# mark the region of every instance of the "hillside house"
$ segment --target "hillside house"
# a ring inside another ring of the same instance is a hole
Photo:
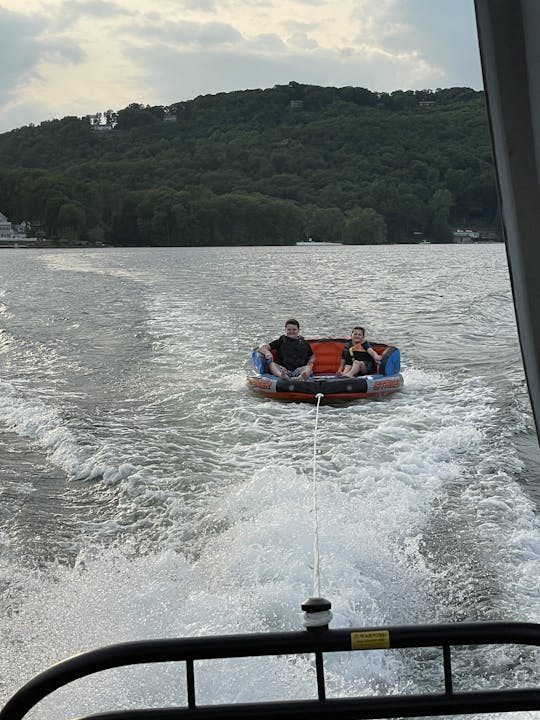
[[[458,243],[471,243],[479,241],[480,237],[479,232],[468,229],[467,230],[457,229],[453,234],[453,242]]]
[[[0,212],[0,239],[15,239],[15,233],[12,226],[12,223],[8,221],[7,217]]]

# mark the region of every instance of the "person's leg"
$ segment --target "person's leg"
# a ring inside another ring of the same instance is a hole
[[[281,379],[288,379],[289,375],[288,371],[283,367],[274,361],[269,363],[269,369],[270,373],[277,377]]]
[[[346,373],[344,370],[343,375],[345,377],[355,377],[358,373],[360,364],[361,364],[359,360],[354,360],[352,364],[345,367]]]
[[[308,379],[313,373],[313,367],[310,365],[306,365],[301,368],[300,369],[299,378],[304,381]]]
[[[312,373],[312,368],[307,365],[296,368],[294,371],[290,371],[289,374],[290,379],[301,381],[304,381],[308,379]]]
[[[363,370],[365,370],[365,364],[361,361],[355,359],[352,364],[351,369],[349,373],[349,377],[355,377],[360,374],[363,374]]]
[[[369,375],[373,374],[377,372],[377,363],[372,359],[369,360],[365,362],[366,368],[365,374]]]
[[[357,361],[359,366],[356,375],[360,375],[360,376],[373,374],[376,370],[376,366],[375,362],[371,359],[367,361]]]

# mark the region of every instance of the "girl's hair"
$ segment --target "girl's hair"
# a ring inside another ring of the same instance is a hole
[[[361,326],[356,326],[352,328],[351,335],[355,330],[359,330],[363,333],[361,334],[365,334],[365,328]]]

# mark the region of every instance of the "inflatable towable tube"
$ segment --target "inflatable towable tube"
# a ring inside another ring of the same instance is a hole
[[[283,380],[271,374],[268,367],[269,363],[255,348],[252,354],[252,366],[254,374],[246,379],[250,390],[257,394],[277,399],[301,401],[316,401],[316,395],[320,393],[324,395],[323,401],[348,400],[376,397],[397,391],[402,387],[404,381],[400,371],[400,352],[398,348],[383,343],[371,342],[370,344],[381,357],[376,373],[352,378],[344,378],[336,376],[344,345],[350,338],[339,338],[317,339],[306,338],[312,347],[315,357],[314,374],[308,381],[301,381],[294,379]],[[277,354],[273,350],[274,360]]]

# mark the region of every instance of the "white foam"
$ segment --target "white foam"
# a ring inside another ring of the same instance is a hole
[[[47,452],[52,463],[65,471],[68,477],[77,480],[89,480],[102,476],[106,484],[115,484],[137,470],[136,466],[123,462],[118,468],[99,461],[99,450],[86,457],[75,436],[66,426],[59,412],[40,401],[30,401],[19,395],[11,384],[0,381],[0,420],[5,423],[9,430],[35,441],[39,447]]]
[[[64,271],[95,274],[130,280],[136,282],[151,283],[156,277],[148,271],[139,271],[132,268],[128,269],[122,266],[114,267],[114,258],[101,251],[89,251],[83,252],[77,251],[73,253],[67,252],[56,254],[41,255],[39,259],[50,269],[56,271]]]
[[[243,392],[244,374],[237,371],[241,334],[233,336],[223,354],[210,353],[200,338],[212,336],[212,310],[169,295],[156,302],[147,324],[153,334],[151,369],[159,371],[159,386],[131,398],[102,441],[91,427],[86,438],[43,398],[33,400],[6,383],[0,384],[0,419],[15,431],[38,444],[70,478],[95,479],[113,487],[114,510],[81,526],[90,539],[74,567],[51,566],[35,571],[19,565],[7,541],[1,539],[3,584],[8,585],[1,665],[5,695],[48,664],[80,650],[135,638],[300,628],[300,602],[312,592],[313,517],[310,492],[314,408],[255,399]],[[333,602],[334,627],[439,621],[468,613],[471,619],[535,619],[538,609],[537,576],[540,531],[533,510],[515,480],[522,467],[512,442],[513,424],[501,421],[501,411],[482,377],[460,377],[408,365],[404,370],[405,388],[388,399],[322,408],[319,433],[318,486],[322,592]],[[36,716],[42,720],[123,705],[158,704],[186,699],[173,671],[114,673],[67,692]],[[208,663],[201,672],[201,697],[211,702],[266,697],[286,698],[313,693],[313,671],[306,661],[271,660],[258,663],[253,682],[239,680],[251,664],[241,660],[231,667]],[[434,678],[425,669],[408,681],[401,660],[377,652],[330,661],[330,692],[361,690],[371,693],[382,687],[397,691]],[[466,519],[472,524],[438,540],[444,563],[431,559],[430,536]],[[466,539],[479,573],[465,586],[470,569],[452,552]],[[516,666],[515,657],[484,654],[483,660],[493,674]],[[86,260],[78,267],[74,252],[60,269],[93,272]],[[487,608],[473,592],[476,580],[484,582]],[[186,346],[185,333],[197,340]]]

